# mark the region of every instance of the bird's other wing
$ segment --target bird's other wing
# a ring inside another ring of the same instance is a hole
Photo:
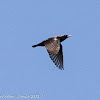
[[[62,70],[63,69],[64,71],[63,62],[63,56],[62,45],[60,43],[60,49],[58,53],[56,54],[52,53],[48,50],[47,50],[51,59],[55,64],[58,68]]]

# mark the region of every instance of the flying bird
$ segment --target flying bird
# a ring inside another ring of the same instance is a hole
[[[41,46],[45,46],[48,52],[51,59],[55,64],[58,68],[62,70],[63,69],[64,71],[63,62],[63,52],[61,42],[70,37],[72,37],[72,35],[60,35],[62,36],[57,36],[49,38],[40,43],[36,45],[31,46],[34,47]]]

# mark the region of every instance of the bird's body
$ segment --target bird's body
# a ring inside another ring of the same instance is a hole
[[[67,38],[72,36],[70,35],[60,35],[62,36],[57,36],[47,39],[40,43],[36,45],[31,46],[34,47],[41,46],[45,46],[48,52],[51,59],[55,64],[55,65],[61,69],[61,70],[64,69],[63,64],[63,54],[61,42],[65,40]]]

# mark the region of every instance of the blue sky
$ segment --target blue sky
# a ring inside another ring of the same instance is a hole
[[[11,95],[15,96],[13,100],[27,100],[24,98],[17,98],[18,96],[37,95],[42,96],[38,100],[100,100],[100,1],[98,0],[40,0],[1,0],[0,3],[0,96],[3,96],[0,100],[8,100],[4,96]],[[50,59],[48,54],[45,48],[43,47],[32,48],[32,45],[39,43],[44,40],[50,37],[61,35],[64,34],[72,34],[72,37],[62,42],[63,47],[64,59],[64,70],[59,70]]]

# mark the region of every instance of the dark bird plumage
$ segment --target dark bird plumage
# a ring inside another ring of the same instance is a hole
[[[43,41],[43,42],[40,43],[36,45],[31,46],[34,47],[41,46],[45,46],[48,52],[51,59],[55,64],[56,66],[62,70],[63,68],[64,70],[63,63],[63,52],[61,42],[68,38],[69,37],[71,37],[71,35],[63,35],[59,36],[53,37]]]

